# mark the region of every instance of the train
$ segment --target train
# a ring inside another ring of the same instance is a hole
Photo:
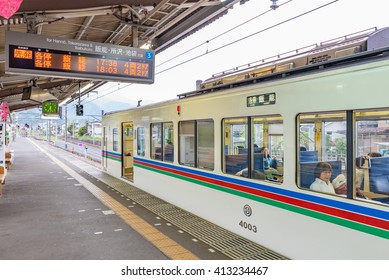
[[[314,260],[339,259],[389,259],[389,28],[374,28],[344,36],[262,60],[256,65],[251,64],[217,74],[199,84],[196,90],[178,95],[176,99],[114,112],[103,114],[102,169],[110,175],[125,180],[136,187],[252,241],[292,259]],[[330,165],[331,192],[313,189],[312,184],[318,177],[316,170],[321,163]],[[347,180],[343,193],[338,193],[335,184],[340,175]]]

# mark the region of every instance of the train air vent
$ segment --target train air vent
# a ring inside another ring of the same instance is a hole
[[[349,48],[340,50],[335,52],[335,58],[343,57],[349,55],[355,54],[356,53],[361,52],[362,48],[361,46],[356,46]]]
[[[275,72],[279,72],[289,70],[294,68],[295,66],[293,62],[289,62],[291,63],[281,64],[283,65],[277,65],[275,71]]]
[[[309,64],[314,64],[319,63],[330,60],[331,59],[331,55],[327,54],[323,54],[325,55],[321,55],[316,57],[311,57],[311,60],[309,60]]]

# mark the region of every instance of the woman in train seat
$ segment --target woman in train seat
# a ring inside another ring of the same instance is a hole
[[[267,147],[264,147],[262,151],[263,153],[264,168],[264,172],[267,178],[273,179],[273,175],[277,175],[279,174],[277,170],[277,161],[275,157],[271,157],[269,151]]]
[[[314,173],[315,181],[310,185],[310,189],[312,190],[329,193],[334,194],[335,194],[335,191],[333,186],[330,180],[332,173],[332,167],[329,163],[323,162],[318,162],[318,163],[315,168]]]

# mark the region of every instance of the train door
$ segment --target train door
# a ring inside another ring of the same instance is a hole
[[[103,152],[102,161],[102,165],[103,169],[107,170],[107,132],[107,127],[104,126],[103,129],[103,138],[102,148]]]
[[[134,136],[134,125],[132,121],[128,122],[122,123],[122,153],[123,157],[122,166],[122,176],[127,179],[133,181],[133,175],[134,177],[133,170],[134,170],[133,165],[134,164],[133,159],[134,154],[133,152],[134,142],[133,144]]]

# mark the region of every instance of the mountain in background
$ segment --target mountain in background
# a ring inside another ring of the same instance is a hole
[[[84,119],[89,120],[87,119],[101,120],[102,110],[105,113],[121,110],[133,108],[135,106],[130,104],[122,102],[107,100],[109,101],[91,102],[80,102],[83,106],[83,110],[84,112],[83,116],[76,116],[76,106],[77,102],[73,102],[67,105],[67,115],[69,121],[74,119],[80,121],[78,122],[83,122]],[[64,118],[64,112],[65,108],[63,105],[63,109],[62,115]]]
[[[76,116],[76,107],[77,101],[73,102],[62,107],[62,114],[60,119],[56,120],[52,120],[52,123],[57,124],[65,124],[65,114],[67,117],[67,121],[68,125],[73,122],[81,124],[88,122],[101,121],[102,111],[106,113],[134,108],[138,104],[131,104],[127,102],[122,102],[110,100],[95,100],[97,101],[85,102],[81,102],[84,112],[83,116]],[[16,124],[23,125],[27,124],[30,126],[41,126],[46,124],[49,121],[41,118],[42,114],[41,108],[36,108],[28,110],[13,113],[13,122]],[[151,101],[145,101],[145,104],[153,102]],[[67,111],[67,114],[64,112]]]
[[[104,113],[108,113],[110,112],[128,109],[136,107],[137,104],[132,104],[125,102],[121,102],[117,101],[107,100],[108,101],[104,101],[97,103],[99,104],[94,103],[94,105],[98,107],[101,114],[101,110],[104,110]],[[87,106],[92,103],[89,103],[84,106]]]

